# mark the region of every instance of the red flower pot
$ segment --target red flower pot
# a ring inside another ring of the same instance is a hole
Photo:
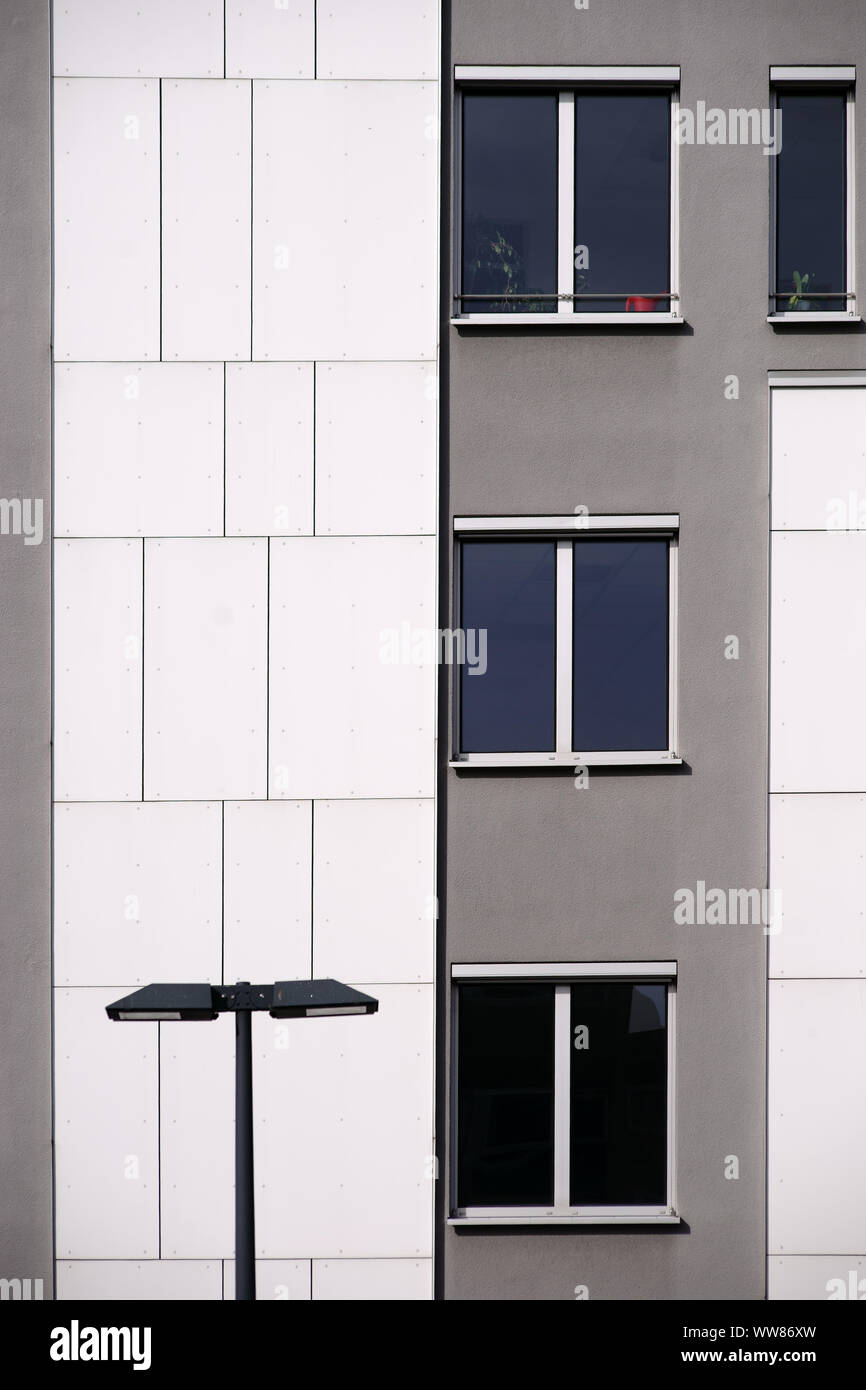
[[[658,297],[631,296],[626,299],[625,310],[628,313],[632,309],[637,312],[648,312],[654,310],[659,301]]]

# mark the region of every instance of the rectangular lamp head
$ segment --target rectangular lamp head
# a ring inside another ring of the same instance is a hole
[[[150,984],[112,1003],[106,1010],[109,1018],[116,1021],[211,1021],[218,1017],[209,984]]]
[[[372,1014],[378,1010],[378,1000],[333,979],[279,981],[274,986],[273,1001],[270,1013],[273,1018],[291,1018]]]

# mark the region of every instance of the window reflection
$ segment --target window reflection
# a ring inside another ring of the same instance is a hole
[[[572,1205],[664,1205],[667,1199],[667,1063],[666,990],[664,985],[639,985],[616,982],[572,985],[572,1030],[582,1027],[585,1046],[571,1050],[571,1152],[570,1197]]]
[[[556,312],[556,300],[533,300],[532,295],[555,295],[557,285],[557,98],[555,93],[466,93],[463,99],[463,209],[462,264],[464,312]]]
[[[776,275],[776,312],[845,311],[846,272],[846,95],[843,91],[781,92],[778,103],[782,114],[782,148],[777,160]]]
[[[575,293],[616,294],[614,299],[576,300],[575,311],[669,312],[670,299],[659,297],[669,291],[670,231],[670,103],[668,93],[650,92],[577,93],[576,101],[575,247],[586,247],[586,268],[575,268]]]
[[[612,750],[656,750],[668,747],[668,691],[669,553],[666,539],[620,540],[582,540],[574,545],[574,634],[573,747],[584,752]]]
[[[480,541],[462,543],[462,626],[464,631],[487,629],[487,668],[484,674],[474,674],[464,665],[460,670],[461,702],[461,747],[464,752],[549,751],[555,747],[555,632],[556,610],[555,542],[551,541]]]
[[[550,984],[534,985],[482,985],[461,987],[459,1024],[458,1201],[460,1206],[544,1205],[553,1199],[554,989]]]

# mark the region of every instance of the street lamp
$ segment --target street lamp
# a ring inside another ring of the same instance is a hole
[[[235,1085],[235,1296],[237,1300],[255,1300],[255,1271],[251,1012],[268,1011],[274,1019],[372,1014],[378,1010],[378,1000],[333,979],[284,981],[258,986],[243,981],[231,986],[212,986],[208,984],[150,984],[107,1006],[108,1017],[114,1021],[213,1021],[223,1012],[234,1013],[236,1026]]]

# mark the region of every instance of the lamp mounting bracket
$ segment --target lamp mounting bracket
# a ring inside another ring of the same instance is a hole
[[[267,1011],[271,1008],[273,1000],[273,984],[258,985],[245,982],[239,982],[231,985],[212,986],[213,1007],[219,1012]]]

